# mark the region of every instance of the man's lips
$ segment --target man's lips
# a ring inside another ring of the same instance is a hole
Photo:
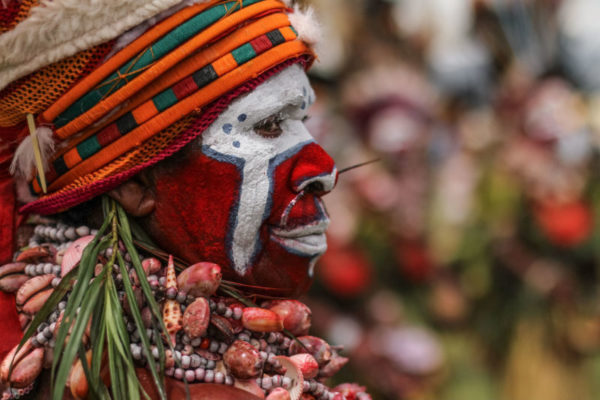
[[[270,232],[271,239],[281,245],[290,252],[301,256],[310,257],[316,256],[325,252],[327,248],[325,232],[329,225],[329,218],[324,218],[311,223],[291,228],[271,227]]]

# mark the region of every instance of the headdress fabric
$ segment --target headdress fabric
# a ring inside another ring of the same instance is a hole
[[[0,126],[22,126],[17,142],[28,135],[23,122],[26,113],[35,114],[38,127],[50,128],[57,151],[50,159],[44,174],[48,184],[48,192],[43,194],[39,174],[29,177],[31,193],[38,197],[24,205],[19,211],[51,214],[64,210],[117,186],[141,170],[171,155],[205,130],[234,98],[253,89],[262,81],[291,63],[301,63],[307,68],[315,57],[309,46],[301,40],[287,17],[292,10],[279,0],[236,0],[228,1],[208,0],[178,8],[144,31],[116,52],[111,50],[118,38],[99,44],[44,67],[10,84],[0,92]],[[108,57],[98,64],[98,58],[109,53]],[[65,77],[55,79],[62,72]]]

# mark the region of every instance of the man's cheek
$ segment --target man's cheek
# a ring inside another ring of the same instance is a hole
[[[160,176],[156,182],[158,200],[154,216],[157,223],[172,235],[163,235],[171,250],[181,249],[178,253],[191,262],[208,260],[226,266],[230,265],[224,250],[228,235],[228,227],[232,208],[239,196],[240,174],[236,166],[202,156],[185,162],[183,166],[171,173]]]

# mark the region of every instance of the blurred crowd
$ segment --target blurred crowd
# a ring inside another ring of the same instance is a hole
[[[315,6],[322,22],[324,36],[312,77],[318,97],[307,125],[319,142],[332,154],[341,172],[337,188],[325,198],[332,222],[329,232],[329,249],[318,265],[317,281],[307,299],[313,310],[314,326],[331,341],[343,346],[351,361],[339,378],[364,382],[376,399],[503,400],[595,400],[600,394],[600,75],[600,2],[593,0],[305,0]],[[355,165],[375,159],[379,161],[352,169]]]

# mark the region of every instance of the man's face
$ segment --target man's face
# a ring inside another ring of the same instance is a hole
[[[276,288],[281,290],[272,294],[298,295],[307,289],[311,281],[315,262],[326,249],[325,231],[329,221],[320,196],[330,191],[335,185],[337,173],[333,160],[312,138],[303,123],[308,107],[314,100],[314,93],[302,68],[294,65],[268,80],[252,92],[238,99],[192,145],[191,153],[172,168],[154,170],[156,209],[148,220],[150,232],[162,247],[189,262],[210,261],[223,266],[225,278],[252,285]]]

